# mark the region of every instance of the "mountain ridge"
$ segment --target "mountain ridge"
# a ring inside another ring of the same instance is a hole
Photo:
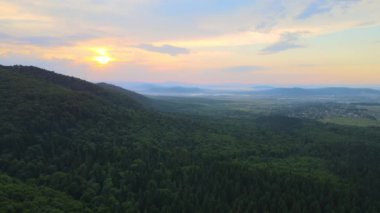
[[[32,66],[26,66],[17,65],[13,66],[0,66],[0,68],[17,73],[33,77],[34,78],[39,79],[45,82],[63,87],[71,90],[104,98],[116,104],[123,104],[126,106],[132,107],[136,109],[143,108],[144,104],[143,102],[147,102],[148,98],[142,96],[134,92],[124,89],[124,93],[116,92],[117,90],[113,89],[113,90],[106,86],[99,85],[71,76],[67,76],[47,70]]]
[[[346,87],[336,86],[338,87],[321,87],[317,88],[297,87],[287,87],[261,86],[235,86],[235,88],[219,86],[215,86],[183,85],[179,84],[175,85],[141,83],[127,84],[120,84],[122,88],[130,88],[143,94],[152,95],[161,95],[168,96],[172,95],[177,96],[196,96],[219,95],[249,95],[285,96],[335,96],[339,97],[348,96],[356,96],[365,95],[363,96],[373,95],[380,96],[380,90],[372,88]]]

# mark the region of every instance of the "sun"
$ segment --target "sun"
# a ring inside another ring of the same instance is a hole
[[[97,64],[105,65],[109,63],[114,60],[109,54],[107,50],[102,48],[100,49],[96,49],[95,51],[98,55],[93,58],[95,62],[99,63]]]
[[[111,60],[112,62],[112,58],[111,58],[107,56],[97,56],[96,58],[95,56],[95,61],[99,63],[104,65],[109,63]]]

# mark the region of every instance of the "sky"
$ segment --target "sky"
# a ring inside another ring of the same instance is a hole
[[[0,0],[0,64],[7,65],[19,64],[36,66],[95,82],[103,81],[134,82],[177,82],[199,84],[225,84],[229,83],[271,85],[380,85],[380,0],[374,0],[74,0],[61,1],[57,0]]]

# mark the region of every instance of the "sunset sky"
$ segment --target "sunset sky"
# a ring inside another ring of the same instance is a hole
[[[242,83],[250,84],[292,85],[380,85],[380,0],[106,0],[0,0],[0,64],[7,65],[17,64],[38,66],[43,68],[93,81],[164,82],[178,82],[200,84]]]

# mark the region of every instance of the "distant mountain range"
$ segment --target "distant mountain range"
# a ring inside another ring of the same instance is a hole
[[[179,86],[167,87],[163,87],[155,86],[147,89],[146,92],[148,92],[151,94],[201,94],[205,93],[210,92],[210,90],[194,87],[185,87]]]
[[[367,88],[334,87],[314,88],[302,88],[298,87],[288,88],[276,88],[268,85],[242,86],[241,87],[228,85],[223,88],[223,85],[213,86],[194,86],[170,84],[136,84],[122,85],[123,88],[134,90],[140,93],[148,95],[177,96],[248,96],[270,98],[306,98],[315,99],[350,98],[363,98],[376,100],[380,100],[380,90]]]
[[[268,90],[257,92],[254,91],[250,94],[255,94],[275,96],[332,96],[360,96],[365,95],[363,96],[372,95],[380,95],[380,91],[379,90],[364,88],[357,88],[335,87],[330,87],[328,88],[307,89],[303,88],[276,88]]]

